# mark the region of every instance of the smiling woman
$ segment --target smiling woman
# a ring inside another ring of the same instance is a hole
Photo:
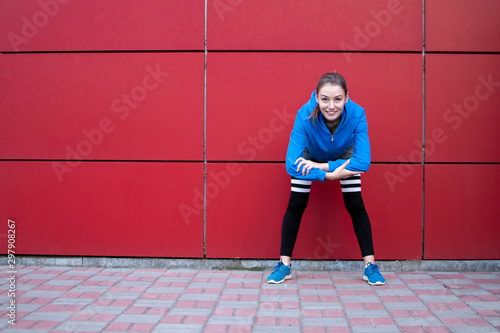
[[[288,206],[283,219],[281,239],[280,261],[268,278],[268,283],[280,283],[291,278],[291,257],[298,233],[302,216],[308,203],[312,181],[340,180],[345,207],[350,215],[365,264],[365,269],[362,278],[371,285],[382,285],[386,282],[374,261],[374,254],[371,227],[361,194],[361,174],[367,171],[371,162],[371,155],[366,118],[364,109],[349,99],[346,81],[339,73],[326,73],[319,80],[316,91],[312,93],[311,99],[298,111],[288,147],[286,163],[287,171],[291,177],[291,193]]]

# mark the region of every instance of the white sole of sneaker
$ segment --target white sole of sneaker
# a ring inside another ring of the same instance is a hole
[[[368,278],[367,276],[363,275],[362,279],[368,283],[368,284],[374,286],[383,285],[386,283],[384,282],[378,281],[374,283],[371,283]]]
[[[285,278],[279,281],[271,280],[266,281],[270,284],[278,284],[282,283],[286,280],[288,280],[292,278],[292,275],[290,274],[283,277]]]

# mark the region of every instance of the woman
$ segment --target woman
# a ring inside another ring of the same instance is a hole
[[[339,73],[326,73],[320,79],[317,86],[310,99],[298,112],[291,135],[287,152],[286,165],[287,172],[291,175],[291,193],[287,210],[284,216],[282,227],[280,261],[267,279],[268,283],[280,283],[291,278],[291,257],[299,229],[301,219],[307,205],[312,181],[340,180],[345,207],[350,215],[365,264],[363,279],[371,285],[382,285],[386,283],[374,260],[374,254],[370,222],[362,200],[360,175],[368,170],[371,162],[371,156],[367,124],[364,109],[350,100],[345,79]]]

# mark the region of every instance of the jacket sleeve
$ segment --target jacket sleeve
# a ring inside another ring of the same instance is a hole
[[[363,112],[358,123],[355,128],[354,133],[354,145],[353,156],[350,160],[350,162],[347,166],[346,169],[350,171],[356,171],[365,172],[369,169],[371,162],[371,152],[368,134],[368,127],[365,113]],[[338,160],[329,162],[329,171],[332,172],[346,161],[346,159],[338,159]]]
[[[318,180],[324,181],[325,179],[326,171],[321,170],[316,168],[311,169],[309,175],[303,176],[300,169],[297,173],[297,164],[294,163],[299,157],[303,157],[303,152],[306,144],[307,138],[307,134],[299,114],[297,114],[292,132],[291,134],[287,152],[286,161],[286,169],[288,174],[298,179],[305,180],[309,180],[313,181]]]

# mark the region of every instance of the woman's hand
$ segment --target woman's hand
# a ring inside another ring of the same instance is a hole
[[[342,179],[349,178],[363,173],[364,172],[346,170],[345,168],[350,162],[350,160],[347,160],[347,161],[337,168],[332,172],[327,172],[326,176],[325,174],[325,179],[327,180]]]
[[[297,171],[298,173],[300,169],[302,166],[302,176],[309,175],[311,169],[316,168],[326,171],[328,171],[328,163],[318,163],[308,160],[307,160],[302,157],[299,157],[295,162],[296,165],[298,162]]]

